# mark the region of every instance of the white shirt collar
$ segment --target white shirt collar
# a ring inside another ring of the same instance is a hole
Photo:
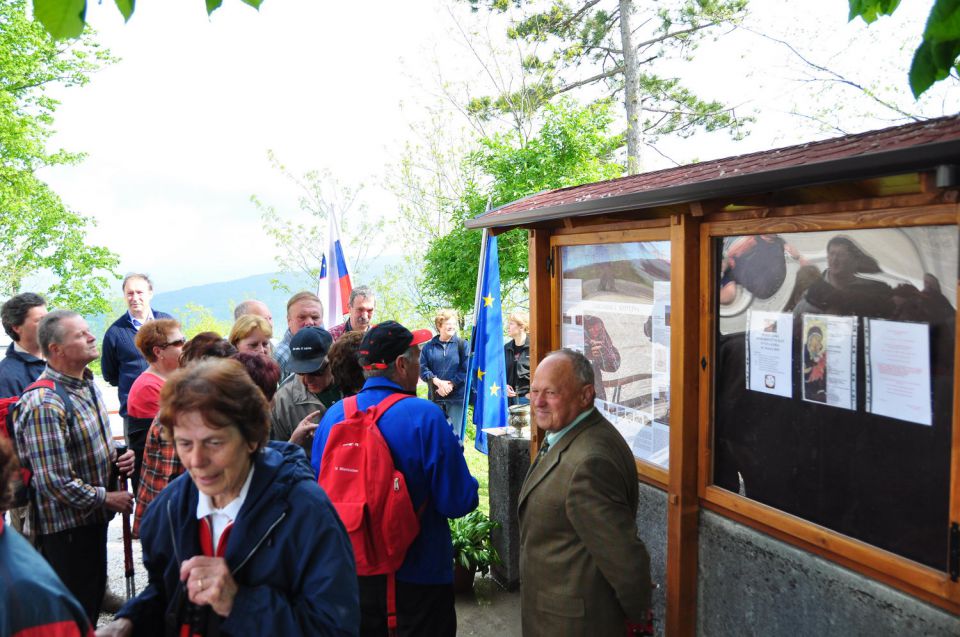
[[[225,516],[231,523],[235,520],[241,509],[249,490],[251,483],[254,470],[252,463],[244,484],[238,496],[231,502],[221,509],[216,508],[213,503],[211,497],[201,492],[198,495],[197,514],[197,519],[201,519],[209,515],[220,516]]]

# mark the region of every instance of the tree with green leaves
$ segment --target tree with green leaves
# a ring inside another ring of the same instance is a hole
[[[83,32],[86,22],[87,0],[33,0],[33,12],[35,17],[43,26],[46,31],[56,39],[79,38]],[[129,21],[135,11],[135,0],[113,0],[125,21]],[[208,16],[222,6],[223,0],[203,0]],[[246,4],[258,10],[263,0],[240,0]]]
[[[465,315],[473,308],[479,261],[481,232],[464,228],[464,221],[486,211],[543,190],[573,186],[620,176],[623,168],[614,160],[614,153],[622,144],[622,137],[608,132],[613,122],[611,102],[608,98],[582,107],[567,97],[544,107],[542,126],[536,134],[525,140],[517,130],[481,138],[478,149],[467,155],[465,174],[473,175],[459,204],[453,212],[451,232],[433,240],[425,256],[424,283],[429,293]],[[525,295],[528,276],[527,241],[526,231],[513,230],[498,236],[501,284],[504,299],[520,291]]]
[[[353,187],[342,185],[330,171],[311,170],[299,175],[292,172],[270,150],[268,156],[271,165],[285,176],[299,191],[298,204],[299,210],[283,212],[263,202],[254,194],[250,199],[260,212],[264,230],[281,251],[275,260],[282,271],[302,273],[313,282],[314,289],[319,283],[323,256],[328,246],[328,218],[333,213],[340,224],[339,231],[354,252],[348,256],[353,267],[354,282],[363,274],[366,259],[372,256],[371,250],[377,249],[370,240],[351,240],[379,236],[383,221],[371,219],[367,214],[365,205],[359,199],[364,185]],[[275,289],[286,289],[277,281],[272,281]]]
[[[554,0],[548,4],[531,0],[467,0],[475,11],[481,7],[512,17],[507,35],[512,40],[526,44],[529,49],[523,63],[532,79],[518,91],[473,99],[471,112],[483,118],[521,108],[536,110],[556,96],[587,88],[622,98],[626,115],[627,170],[632,175],[640,170],[642,146],[653,146],[662,135],[690,136],[698,130],[727,130],[739,137],[750,118],[738,117],[736,111],[716,101],[701,99],[672,73],[663,70],[673,61],[690,60],[699,40],[716,36],[723,27],[737,23],[746,10],[746,0],[677,0],[655,3],[639,3],[634,0],[580,0],[570,3]]]
[[[935,0],[928,17],[919,47],[915,50],[908,76],[909,84],[914,97],[918,98],[935,83],[946,79],[951,76],[957,78],[960,73],[960,0]],[[868,24],[872,23],[882,16],[892,15],[900,5],[900,0],[848,0],[850,8],[849,21],[860,17]]]
[[[116,279],[117,256],[104,247],[90,244],[88,234],[94,224],[93,220],[67,208],[61,200],[36,174],[42,168],[77,163],[83,156],[61,150],[49,151],[47,147],[58,102],[46,93],[53,84],[75,87],[86,85],[92,72],[112,58],[88,36],[68,44],[58,44],[36,23],[27,18],[25,0],[0,0],[0,295],[17,294],[31,277],[51,278],[55,281],[46,292],[51,305],[71,308],[86,314],[102,312],[110,308],[103,295],[111,275]]]

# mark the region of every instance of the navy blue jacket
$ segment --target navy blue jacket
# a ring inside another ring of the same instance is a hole
[[[16,351],[12,342],[7,349],[6,356],[0,363],[0,397],[20,396],[24,388],[36,380],[44,370],[46,366],[46,361],[27,353]]]
[[[468,353],[465,341],[456,335],[446,343],[441,342],[439,336],[435,336],[424,345],[420,354],[421,379],[427,383],[429,390],[429,398],[435,402],[444,402],[463,401],[468,362]],[[452,392],[446,396],[441,397],[435,393],[435,387],[431,381],[434,377],[453,382],[454,388]]]
[[[478,482],[470,474],[459,443],[440,408],[428,401],[414,397],[398,401],[378,421],[379,428],[391,452],[395,467],[404,475],[413,505],[416,510],[428,499],[420,518],[421,531],[408,549],[405,559],[396,576],[399,581],[417,584],[450,584],[453,580],[453,550],[448,520],[466,515],[478,506]],[[344,406],[341,400],[328,409],[316,431],[311,461],[315,474],[319,476],[319,468],[330,430],[344,419]],[[357,398],[358,409],[363,410],[402,389],[387,378],[375,377],[367,380]]]
[[[110,385],[118,387],[120,406],[119,414],[124,418],[127,414],[127,399],[131,386],[138,376],[147,368],[148,364],[134,343],[138,330],[134,327],[128,311],[113,323],[105,333],[101,355],[101,369],[103,377]],[[153,310],[154,319],[168,319],[174,317],[165,313]]]
[[[0,516],[0,635],[51,635],[85,637],[92,636],[93,632],[83,608],[65,586],[49,564],[19,533],[6,527]]]
[[[360,619],[358,584],[350,540],[325,492],[317,484],[302,449],[287,442],[273,442],[254,454],[254,471],[250,488],[227,541],[225,558],[239,587],[230,615],[220,623],[221,634],[235,636],[358,635]],[[116,616],[130,618],[136,635],[164,635],[164,615],[175,599],[181,562],[201,553],[196,512],[199,493],[188,473],[171,482],[150,505],[139,530],[149,585],[140,595],[126,603]]]

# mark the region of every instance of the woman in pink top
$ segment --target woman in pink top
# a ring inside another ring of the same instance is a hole
[[[128,396],[127,410],[128,414],[128,426],[126,434],[128,445],[135,452],[136,462],[133,480],[134,493],[138,491],[143,456],[147,433],[159,409],[159,395],[167,376],[178,368],[179,360],[185,340],[178,322],[172,319],[159,319],[145,323],[140,327],[136,339],[136,345],[150,365],[134,382]]]

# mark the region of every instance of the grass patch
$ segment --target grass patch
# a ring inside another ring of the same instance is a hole
[[[464,443],[464,455],[471,474],[478,480],[479,486],[479,508],[485,515],[489,515],[489,468],[487,456],[476,449],[474,445],[475,427],[473,424],[467,424],[466,439]]]

